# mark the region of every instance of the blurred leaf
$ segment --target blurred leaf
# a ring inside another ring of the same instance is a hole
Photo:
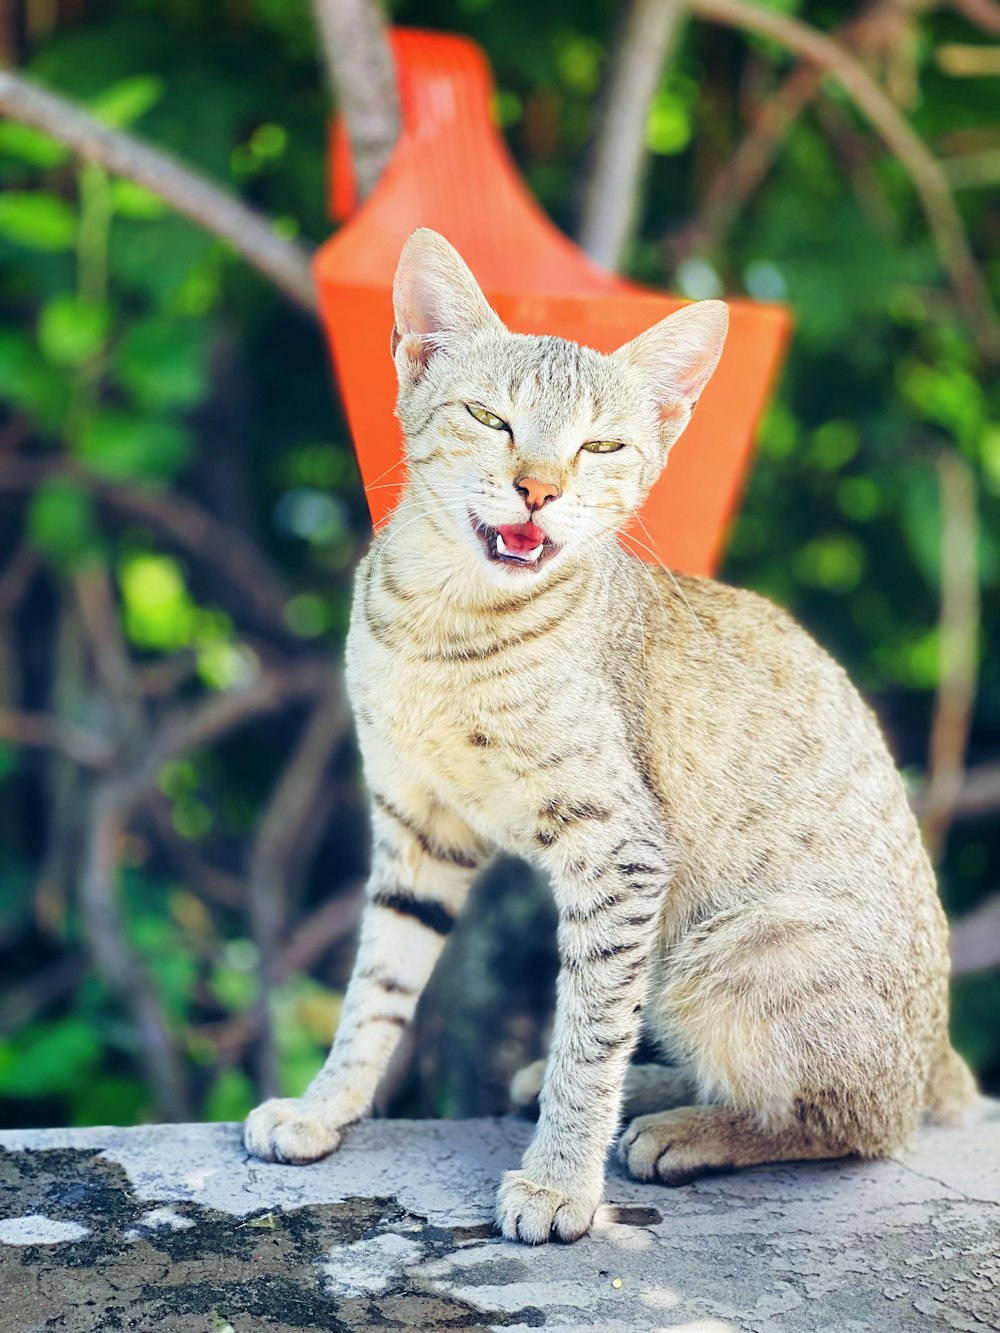
[[[242,1121],[257,1102],[255,1091],[250,1079],[241,1069],[223,1069],[211,1085],[206,1095],[203,1110],[204,1119],[211,1122],[226,1121]]]
[[[102,476],[127,477],[168,478],[181,469],[190,456],[194,444],[190,432],[176,423],[145,417],[133,413],[108,411],[88,420],[83,429],[77,448],[81,461],[92,471]]]
[[[57,251],[71,248],[75,244],[77,224],[75,213],[65,200],[55,195],[39,192],[22,192],[8,191],[0,194],[0,237],[34,249],[45,251]]]
[[[209,987],[222,1008],[233,1013],[245,1012],[255,1001],[259,992],[259,979],[256,972],[219,963],[213,970],[209,979]]]
[[[93,1077],[74,1090],[72,1124],[77,1127],[137,1124],[148,1118],[151,1109],[149,1095],[142,1082],[137,1079],[102,1072],[99,1078]]]
[[[91,499],[84,489],[70,481],[56,478],[43,482],[29,501],[26,523],[27,536],[32,547],[58,567],[70,567],[97,545],[97,527]]]
[[[113,129],[122,129],[132,124],[160,101],[164,90],[164,82],[161,78],[145,75],[137,75],[122,80],[105,89],[88,103],[92,115],[103,124]]]
[[[61,422],[68,395],[65,378],[43,360],[33,338],[15,329],[0,329],[0,396],[26,414],[32,420],[45,428],[54,428]]]
[[[203,323],[154,317],[134,323],[120,345],[115,361],[115,371],[120,382],[127,388],[139,407],[152,412],[174,409],[188,409],[200,402],[207,390],[207,350],[208,332]]]
[[[0,1093],[15,1097],[37,1097],[73,1092],[99,1062],[102,1054],[102,1044],[92,1025],[77,1018],[69,1017],[57,1022],[36,1023],[18,1037],[0,1041]]]
[[[6,153],[36,167],[50,169],[61,166],[70,159],[69,149],[47,135],[29,126],[13,121],[0,122],[0,155]]]
[[[169,211],[168,206],[159,196],[129,180],[121,179],[113,179],[109,185],[110,195],[115,212],[124,218],[143,220],[159,219]]]
[[[182,567],[173,557],[157,554],[137,554],[124,561],[118,575],[124,601],[126,630],[131,641],[141,647],[164,651],[175,650],[190,644],[194,636],[197,609],[187,589]],[[189,789],[173,791],[175,799],[191,796]],[[180,766],[172,766],[170,771],[175,774],[180,771]]]
[[[47,359],[55,365],[65,368],[76,368],[91,360],[101,349],[107,337],[110,326],[110,312],[107,306],[65,294],[55,298],[44,307],[40,317],[38,333],[40,347]]]

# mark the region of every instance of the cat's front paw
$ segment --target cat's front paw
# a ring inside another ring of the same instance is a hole
[[[265,1161],[299,1165],[311,1163],[334,1152],[343,1140],[343,1129],[328,1124],[309,1110],[299,1098],[270,1099],[253,1110],[246,1119],[243,1138],[245,1146],[250,1153]]]
[[[601,1196],[572,1195],[534,1183],[522,1171],[510,1171],[505,1174],[497,1196],[497,1223],[505,1238],[535,1245],[554,1240],[571,1243],[589,1231]]]

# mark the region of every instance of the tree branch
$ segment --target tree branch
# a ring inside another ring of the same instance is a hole
[[[98,972],[131,1013],[136,1030],[138,1059],[145,1067],[160,1110],[169,1120],[189,1119],[190,1107],[183,1072],[161,1003],[144,967],[129,946],[118,900],[118,878],[120,857],[133,797],[128,785],[113,779],[101,784],[95,792],[87,824],[80,884],[80,902],[84,933]]]
[[[169,154],[120,131],[107,129],[73,104],[15,73],[0,70],[0,113],[35,128],[70,148],[78,157],[131,180],[163,199],[175,210],[232,246],[253,266],[300,306],[314,313],[317,305],[308,252],[300,245],[277,236],[269,220]]]
[[[270,797],[258,825],[249,858],[248,875],[248,902],[254,938],[259,951],[261,986],[259,1025],[261,1036],[258,1052],[258,1071],[261,1096],[274,1096],[278,1091],[277,1052],[270,1021],[269,994],[276,981],[276,954],[287,910],[289,878],[292,873],[302,832],[327,776],[330,760],[345,738],[349,724],[346,700],[331,674],[329,687],[320,694],[293,754]]]
[[[351,146],[353,167],[359,202],[370,194],[391,156],[401,128],[401,114],[396,84],[395,66],[378,0],[314,0],[314,10],[329,80],[337,106],[344,118]]]
[[[22,747],[52,750],[62,754],[85,768],[102,768],[111,758],[111,749],[102,738],[95,734],[54,719],[47,714],[0,710],[0,741]]]
[[[907,171],[916,190],[943,263],[982,356],[992,362],[1000,361],[1000,325],[967,239],[947,178],[939,162],[858,60],[829,37],[796,18],[740,0],[687,0],[691,12],[702,18],[757,33],[773,39],[831,75],[858,108]]]
[[[975,26],[984,32],[994,36],[1000,36],[1000,5],[993,0],[952,0],[953,7]]]
[[[92,492],[100,502],[119,513],[155,528],[163,537],[218,572],[238,592],[257,619],[286,638],[290,636],[283,617],[287,594],[259,550],[249,539],[186,496],[110,482],[84,471],[61,454],[33,457],[0,453],[0,491],[32,491],[49,478],[64,477]]]
[[[950,948],[953,975],[959,976],[1000,967],[1000,893],[995,893],[951,926]]]
[[[609,269],[617,268],[634,225],[638,205],[642,172],[647,155],[646,128],[649,107],[659,83],[663,67],[676,40],[685,11],[685,0],[632,0],[623,16],[602,92],[601,109],[582,190],[578,239],[581,246],[595,261]]]
[[[943,453],[938,462],[941,505],[940,562],[941,596],[939,623],[940,680],[935,700],[922,822],[925,841],[932,858],[937,859],[943,847],[963,782],[964,762],[976,692],[979,623],[978,528],[975,492],[971,469],[956,453]]]

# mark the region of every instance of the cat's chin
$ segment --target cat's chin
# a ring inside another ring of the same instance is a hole
[[[470,512],[470,521],[487,561],[491,564],[509,571],[512,576],[536,574],[556,556],[561,548],[531,522],[497,527],[486,524]]]

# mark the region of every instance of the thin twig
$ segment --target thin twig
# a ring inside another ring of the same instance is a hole
[[[261,983],[258,1059],[258,1074],[261,1096],[274,1096],[278,1090],[278,1062],[268,1006],[269,993],[275,982],[277,949],[287,910],[290,877],[294,871],[301,833],[327,779],[329,763],[347,735],[349,720],[345,698],[331,677],[330,687],[319,695],[295,749],[267,803],[253,841],[248,864],[248,903],[254,938],[259,951]]]
[[[80,901],[85,938],[100,976],[128,1007],[135,1025],[138,1058],[145,1068],[159,1108],[167,1120],[189,1119],[190,1105],[181,1064],[160,1000],[145,970],[128,943],[118,899],[118,876],[120,856],[133,797],[129,787],[114,779],[100,784],[94,794],[87,822],[80,886]]]
[[[364,881],[358,880],[350,884],[305,917],[293,931],[275,959],[275,978],[280,981],[298,971],[307,971],[326,950],[348,938],[359,924],[364,898]]]
[[[100,769],[109,762],[113,752],[112,747],[99,735],[56,719],[48,714],[24,712],[13,710],[0,710],[0,741],[20,747],[56,751],[82,767]]]
[[[106,128],[70,102],[11,71],[0,71],[0,114],[36,128],[71,149],[78,157],[141,185],[210,233],[231,244],[246,260],[300,306],[315,313],[316,298],[307,249],[277,235],[272,222],[166,152],[146,144],[135,136]]]
[[[209,743],[248,722],[327,686],[332,669],[323,664],[307,661],[283,672],[265,671],[252,683],[205,699],[189,707],[172,709],[151,735],[135,765],[100,782],[94,793],[87,823],[80,887],[81,907],[87,943],[101,976],[131,1012],[139,1042],[139,1053],[164,1116],[171,1119],[181,1118],[189,1112],[188,1097],[177,1053],[159,997],[128,942],[119,902],[118,884],[121,849],[130,821],[139,805],[153,790],[163,765]]]
[[[1000,810],[1000,764],[981,764],[964,772],[951,809],[952,820],[977,819]],[[918,817],[922,819],[927,805],[927,784],[911,793],[910,803]]]
[[[320,34],[326,69],[339,111],[343,115],[351,145],[353,168],[359,202],[363,201],[372,191],[390,158],[401,128],[401,116],[393,57],[378,0],[314,0],[314,10]]]
[[[989,35],[1000,37],[1000,5],[993,0],[952,0],[953,7],[975,26]]]
[[[38,554],[25,544],[20,544],[0,575],[0,617],[9,616],[24,598],[41,564]]]
[[[1000,967],[1000,893],[995,893],[988,897],[973,910],[951,925],[950,946],[953,975],[960,976]]]
[[[360,920],[365,895],[363,881],[356,881],[342,888],[330,899],[302,920],[274,959],[273,984],[279,984],[297,972],[307,971],[326,950],[346,940],[355,930]],[[217,1023],[200,1025],[196,1030],[199,1037],[206,1038],[226,1059],[239,1058],[247,1046],[259,1035],[264,1009],[258,1004],[242,1013]]]
[[[246,894],[245,883],[242,877],[209,862],[198,853],[197,844],[179,835],[171,823],[171,804],[157,791],[148,795],[143,805],[153,824],[155,831],[169,861],[182,881],[213,902],[226,908],[237,910],[245,906]]]
[[[609,61],[597,127],[582,188],[578,239],[581,246],[594,260],[608,269],[617,269],[634,224],[639,201],[641,177],[647,155],[646,130],[649,107],[658,86],[665,63],[676,40],[684,14],[686,0],[632,0],[622,15],[618,36]]]
[[[978,529],[975,489],[971,469],[957,453],[942,453],[938,463],[941,507],[940,566],[941,593],[939,627],[940,678],[934,706],[922,824],[925,841],[935,860],[942,850],[962,785],[964,762],[976,692],[979,624]]]
[[[941,258],[982,357],[992,362],[1000,361],[1000,327],[985,284],[970,247],[950,187],[941,166],[926,145],[860,63],[852,54],[826,35],[797,18],[739,0],[687,0],[691,12],[703,18],[767,36],[819,67],[836,81],[877,132],[908,173],[918,195]]]
[[[61,454],[34,456],[0,454],[0,491],[30,492],[49,479],[64,478],[92,492],[103,505],[128,518],[149,524],[162,537],[217,572],[238,592],[248,607],[271,631],[290,638],[283,615],[288,595],[255,545],[246,536],[185,496],[111,482],[88,473]]]

